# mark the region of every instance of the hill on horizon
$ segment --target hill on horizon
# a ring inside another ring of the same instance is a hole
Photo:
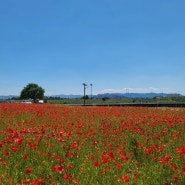
[[[153,98],[157,96],[164,97],[180,96],[184,96],[178,93],[156,93],[150,92],[152,93],[106,93],[94,95],[91,96],[95,99],[101,99],[105,97],[112,99],[131,98]],[[73,95],[62,94],[58,95],[55,95],[45,96],[49,98],[50,97],[69,99],[76,99],[81,98],[84,96],[82,95]],[[14,97],[18,98],[20,96],[14,95],[0,95],[0,99],[10,99]],[[88,93],[87,95],[90,97],[90,96]]]

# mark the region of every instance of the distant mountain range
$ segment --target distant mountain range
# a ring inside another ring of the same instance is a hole
[[[16,95],[7,95],[9,96],[4,95],[0,95],[0,99],[10,99],[14,97],[20,97]]]
[[[62,94],[58,95],[51,95],[46,97],[50,97],[61,98],[68,99],[75,99],[80,98],[84,95],[71,95]]]
[[[105,98],[115,99],[128,98],[152,98],[158,96],[164,97],[177,96],[182,96],[181,94],[175,93],[103,93],[105,94],[101,94],[93,95],[94,100],[95,99],[101,99],[107,97]],[[55,97],[71,99],[80,98],[84,95],[68,95],[63,94],[59,95],[53,95],[49,97]],[[88,95],[89,97],[91,96],[89,95]]]
[[[163,97],[178,96],[182,96],[181,94],[175,93],[174,94],[168,93],[154,93],[150,92],[152,93],[111,93],[99,94],[93,97],[96,98],[100,98],[107,97],[113,99],[127,98],[151,98],[159,96]]]
[[[108,93],[93,95],[93,98],[96,99],[101,99],[107,97],[105,98],[115,99],[128,98],[152,98],[158,96],[165,97],[178,96],[182,96],[181,94],[175,93],[154,93],[150,92],[152,93]],[[55,95],[47,96],[48,98],[51,97],[69,99],[77,99],[82,97],[84,95],[71,95],[62,94],[58,95]],[[4,95],[0,96],[0,99],[10,99],[14,97],[20,97],[16,95],[2,96]],[[89,95],[88,95],[89,97],[91,96]]]

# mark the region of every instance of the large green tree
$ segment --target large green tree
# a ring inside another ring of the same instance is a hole
[[[42,99],[44,98],[44,94],[45,90],[41,87],[34,83],[29,83],[26,87],[25,86],[21,92],[20,97],[22,99],[33,99],[35,101],[38,99]]]

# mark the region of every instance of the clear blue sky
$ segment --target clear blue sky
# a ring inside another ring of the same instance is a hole
[[[93,93],[114,92],[121,92],[125,93],[129,88],[129,92],[162,92],[172,93],[177,92],[185,95],[185,0],[0,0],[0,91],[0,95],[19,95],[21,90],[29,83],[36,83],[45,89],[45,95],[68,94],[83,94],[83,88],[82,83],[93,84]],[[90,93],[90,88],[88,88],[86,93]]]

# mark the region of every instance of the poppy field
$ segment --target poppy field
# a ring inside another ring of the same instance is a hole
[[[27,185],[106,185],[117,185],[121,184],[136,185],[185,185],[185,108],[158,108],[136,107],[100,107],[70,106],[64,106],[45,104],[23,104],[19,103],[11,104],[2,103],[0,106],[0,184]]]

